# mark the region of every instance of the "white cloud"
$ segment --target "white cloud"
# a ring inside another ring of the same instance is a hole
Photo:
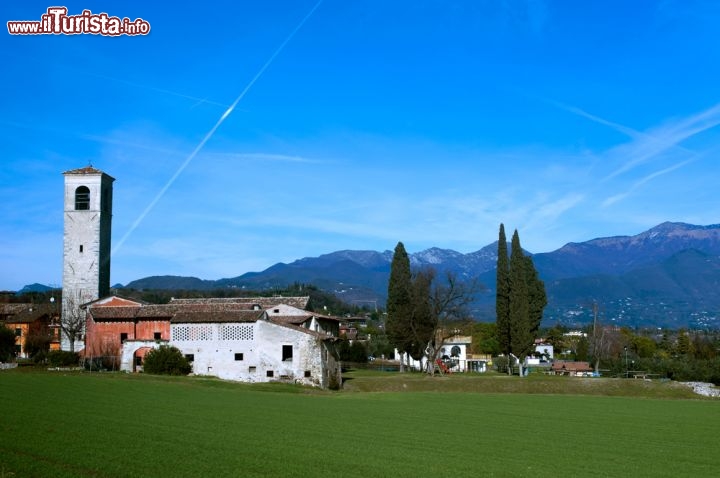
[[[692,158],[655,172],[644,177],[634,183],[630,188],[630,189],[622,193],[611,196],[601,203],[603,207],[607,207],[616,203],[630,196],[634,192],[647,183],[656,178],[676,170],[684,166],[697,160],[697,158]]]
[[[263,153],[255,152],[251,153],[233,152],[206,152],[201,156],[210,158],[233,159],[248,161],[284,162],[295,163],[303,163],[316,164],[325,163],[328,161],[317,159],[309,158],[297,155],[292,155],[269,153]]]
[[[694,115],[682,119],[669,122],[662,126],[650,129],[646,134],[637,138],[631,143],[622,145],[608,152],[608,156],[623,161],[622,165],[605,177],[605,181],[612,179],[654,159],[660,158],[662,154],[673,148],[680,146],[682,142],[693,136],[712,128],[720,124],[720,102],[710,108]],[[683,153],[688,153],[688,149],[683,149]]]
[[[669,121],[660,126],[641,131],[610,121],[587,112],[577,107],[550,100],[543,100],[560,108],[629,136],[633,140],[597,154],[599,167],[608,167],[621,162],[602,178],[603,190],[611,188],[616,182],[612,181],[644,165],[658,162],[673,163],[657,171],[650,173],[635,181],[623,191],[610,195],[600,202],[601,207],[605,208],[629,198],[644,185],[660,176],[670,173],[700,158],[703,154],[684,147],[682,143],[689,138],[712,128],[720,124],[720,103],[700,112],[684,118]]]

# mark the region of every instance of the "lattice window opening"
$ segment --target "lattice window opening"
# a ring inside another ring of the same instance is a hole
[[[254,329],[252,325],[225,325],[220,327],[220,340],[227,341],[252,341],[254,338]]]
[[[187,326],[178,326],[172,328],[172,341],[188,341],[190,338],[190,328]]]
[[[209,341],[213,340],[213,327],[209,325],[195,325],[190,327],[190,341]]]

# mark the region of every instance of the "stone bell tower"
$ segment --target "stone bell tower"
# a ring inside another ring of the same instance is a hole
[[[77,351],[82,349],[85,326],[85,312],[80,310],[81,305],[93,300],[109,295],[110,285],[110,266],[113,178],[92,166],[64,172],[64,241],[63,264],[62,305],[62,330],[61,349]]]

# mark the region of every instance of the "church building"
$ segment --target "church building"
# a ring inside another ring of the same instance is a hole
[[[92,363],[100,357],[111,357],[121,371],[141,372],[145,354],[164,344],[178,348],[192,364],[194,374],[248,382],[284,381],[328,388],[337,388],[341,385],[340,366],[335,346],[339,333],[339,319],[307,311],[308,297],[275,297],[195,299],[177,299],[168,304],[147,304],[110,295],[111,234],[113,178],[100,170],[90,166],[65,172],[63,279],[62,312],[62,350],[81,351],[84,358]]]

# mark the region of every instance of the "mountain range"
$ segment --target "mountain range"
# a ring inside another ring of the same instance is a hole
[[[594,319],[593,304],[597,304],[598,318],[604,323],[635,327],[661,327],[720,328],[720,224],[705,226],[666,222],[638,235],[600,238],[578,243],[569,243],[556,251],[531,255],[541,277],[545,282],[548,300],[544,321],[546,325],[557,323],[572,326],[587,324]],[[288,264],[278,263],[261,272],[250,272],[236,277],[217,280],[202,280],[194,277],[156,276],[141,279],[128,283],[126,287],[136,289],[188,289],[205,290],[230,287],[265,290],[297,283],[307,283],[332,292],[348,303],[372,306],[385,304],[392,252],[344,250],[315,257],[306,257]],[[434,267],[438,272],[450,271],[467,280],[477,279],[483,286],[471,311],[477,320],[494,321],[495,279],[497,241],[474,252],[465,254],[447,249],[433,248],[409,254],[412,268]]]
[[[599,238],[579,243],[569,243],[552,252],[532,254],[534,264],[545,283],[548,301],[544,316],[544,325],[559,324],[575,327],[594,321],[596,303],[599,320],[604,323],[633,327],[720,329],[720,224],[703,226],[674,222],[666,222],[637,235]],[[260,272],[249,272],[236,277],[212,280],[178,276],[152,276],[133,281],[126,285],[116,284],[113,289],[211,290],[229,288],[268,290],[285,287],[294,283],[310,284],[333,293],[347,303],[374,307],[384,305],[393,251],[343,250],[315,257],[306,257],[287,264],[278,263]],[[468,281],[475,280],[481,285],[471,311],[476,320],[494,321],[497,241],[474,252],[464,253],[435,247],[408,255],[414,269],[431,267],[437,270],[439,279],[447,270]],[[19,292],[46,291],[51,287],[31,283]]]

